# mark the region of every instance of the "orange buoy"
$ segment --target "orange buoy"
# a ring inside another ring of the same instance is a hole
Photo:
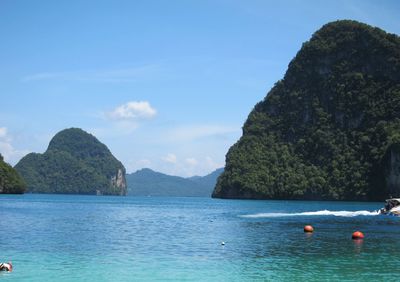
[[[311,233],[315,230],[314,229],[311,225],[306,225],[304,228],[304,232]]]
[[[359,231],[355,231],[352,235],[352,239],[362,239],[364,238],[364,234],[363,233]]]

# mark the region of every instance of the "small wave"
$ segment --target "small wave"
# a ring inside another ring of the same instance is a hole
[[[295,213],[259,213],[255,214],[243,215],[240,217],[251,218],[264,218],[281,217],[302,216],[332,216],[345,217],[366,216],[375,216],[379,214],[377,211],[368,211],[364,210],[358,211],[336,211],[322,210],[320,211],[315,211]]]

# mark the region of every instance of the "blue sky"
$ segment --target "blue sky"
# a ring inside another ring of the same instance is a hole
[[[0,0],[0,98],[1,102],[0,121],[0,152],[13,166],[28,152],[44,152],[52,136],[60,130],[71,127],[79,127],[91,133],[108,146],[114,155],[123,162],[128,172],[147,167],[166,173],[181,176],[204,175],[224,165],[226,151],[241,137],[241,128],[253,106],[263,99],[275,82],[282,78],[290,61],[304,42],[325,23],[339,19],[353,19],[379,27],[391,33],[400,34],[400,1],[341,0],[333,1],[230,1],[224,0],[202,1],[115,1],[36,1]]]

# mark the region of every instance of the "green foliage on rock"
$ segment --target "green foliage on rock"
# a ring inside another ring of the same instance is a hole
[[[3,160],[3,157],[0,153],[0,194],[20,194],[24,193],[26,186],[26,185],[24,181],[15,169],[13,168]]]
[[[380,200],[390,194],[400,196],[400,172],[395,169],[398,151],[389,149],[395,144],[400,143],[400,40],[397,36],[358,22],[345,20],[333,22],[324,26],[312,36],[311,40],[305,43],[290,64],[283,80],[276,83],[264,100],[254,107],[243,127],[243,136],[227,153],[225,171],[218,180],[213,196],[225,198],[290,199],[372,200]]]
[[[27,183],[29,192],[38,193],[88,194],[126,195],[125,169],[120,161],[116,159],[105,145],[100,142],[93,136],[78,128],[70,128],[57,133],[50,142],[47,150],[44,154],[31,153],[24,157],[20,161],[15,167],[23,177]],[[118,182],[117,180],[119,169],[123,173]]]

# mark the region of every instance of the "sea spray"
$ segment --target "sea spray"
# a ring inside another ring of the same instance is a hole
[[[295,213],[261,213],[245,215],[241,215],[241,217],[248,218],[265,218],[280,217],[303,216],[333,216],[344,217],[367,216],[375,216],[379,214],[377,211],[368,211],[364,210],[358,211],[337,211],[321,210],[319,211],[314,211]]]

